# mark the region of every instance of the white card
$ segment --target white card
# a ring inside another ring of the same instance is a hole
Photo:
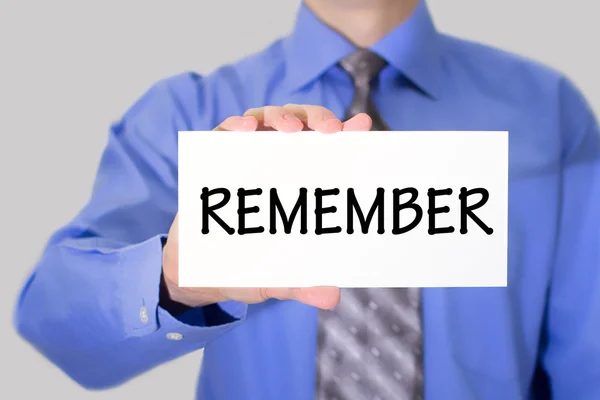
[[[507,278],[508,132],[484,131],[401,131],[397,132],[343,132],[332,134],[313,132],[286,133],[274,132],[179,132],[179,281],[181,287],[300,287],[317,286],[360,287],[437,287],[506,286]]]

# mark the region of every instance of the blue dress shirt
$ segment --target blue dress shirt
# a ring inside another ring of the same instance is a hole
[[[317,309],[292,301],[270,301],[256,306],[230,302],[193,309],[175,317],[159,305],[162,245],[177,209],[177,130],[211,130],[228,116],[243,114],[249,108],[290,103],[323,105],[341,117],[353,96],[350,80],[335,64],[354,50],[352,45],[301,5],[293,33],[259,53],[205,75],[186,72],[155,84],[112,127],[90,200],[77,216],[52,236],[36,268],[22,290],[14,320],[21,335],[80,385],[96,389],[118,385],[153,367],[190,352],[205,348],[197,395],[199,399],[308,400],[314,396]],[[423,288],[425,398],[434,400],[509,399],[545,398],[544,386],[558,399],[600,400],[600,137],[598,125],[588,103],[570,81],[554,70],[506,52],[437,32],[425,3],[421,2],[410,19],[371,47],[389,62],[379,79],[373,99],[393,130],[505,130],[510,132],[508,276],[507,288]]]

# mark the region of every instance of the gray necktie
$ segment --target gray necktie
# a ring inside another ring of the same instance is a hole
[[[352,78],[354,85],[354,96],[351,104],[348,108],[344,119],[348,119],[353,116],[359,113],[366,113],[372,118],[373,122],[372,130],[376,131],[381,130],[389,130],[387,125],[378,112],[370,96],[371,83],[381,70],[386,65],[386,61],[377,54],[365,49],[359,49],[340,61],[339,65]]]
[[[319,312],[316,390],[316,399],[323,400],[423,400],[422,345],[420,302],[420,292],[418,288],[350,288],[342,290],[340,304],[332,310]],[[368,113],[373,120],[373,130],[389,130],[370,99],[370,84],[386,63],[381,57],[367,50],[361,49],[342,60],[339,65],[352,77],[355,87],[355,95],[346,115],[346,119],[362,112]]]

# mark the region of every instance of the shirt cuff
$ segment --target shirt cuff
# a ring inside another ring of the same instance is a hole
[[[205,342],[237,325],[246,318],[247,308],[246,304],[234,301],[229,301],[197,308],[193,308],[175,317],[159,306],[159,299],[162,270],[162,257],[163,241],[167,235],[157,235],[145,241],[125,248],[119,254],[119,267],[121,275],[119,292],[120,300],[120,305],[126,337],[140,337],[148,335],[159,330],[167,330],[174,335],[180,335]]]

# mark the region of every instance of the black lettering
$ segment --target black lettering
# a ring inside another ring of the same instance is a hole
[[[423,217],[423,209],[417,204],[415,202],[418,196],[418,192],[416,188],[408,187],[410,188],[398,189],[393,189],[393,227],[392,232],[394,235],[401,234],[408,232],[417,226]],[[406,208],[412,208],[416,214],[415,219],[408,225],[402,228],[400,226],[400,211]],[[400,197],[407,193],[411,194],[410,200],[404,203],[400,204]]]
[[[300,234],[307,234],[307,188],[300,188],[298,200],[297,200],[289,218],[286,215],[285,211],[277,193],[277,189],[273,188],[270,191],[270,228],[269,233],[274,234],[277,232],[276,227],[276,213],[279,212],[283,223],[285,233],[290,235],[293,223],[299,211],[300,211],[300,225],[301,223]]]
[[[489,199],[489,192],[483,188],[476,188],[469,190],[463,187],[460,191],[459,197],[461,204],[461,224],[460,233],[465,234],[468,232],[467,227],[467,215],[487,234],[490,235],[493,233],[493,229],[489,227],[478,217],[473,212],[473,211],[483,206]],[[482,197],[478,202],[470,206],[467,205],[467,197],[473,194],[480,194]]]
[[[428,212],[429,218],[429,222],[428,231],[429,235],[448,233],[452,233],[455,229],[452,226],[440,228],[436,228],[435,223],[435,215],[442,213],[447,213],[451,210],[448,206],[436,207],[435,202],[435,197],[443,195],[452,195],[452,188],[437,190],[431,188],[428,190],[429,204]]]
[[[322,198],[325,196],[334,195],[338,195],[340,191],[336,188],[332,189],[323,190],[320,188],[315,189],[316,204],[315,208],[316,220],[316,224],[315,233],[318,235],[332,233],[338,233],[342,231],[341,226],[323,228],[323,214],[331,213],[335,213],[338,209],[334,206],[332,206],[323,208],[323,203]]]
[[[347,234],[354,234],[353,219],[353,210],[355,210],[359,219],[361,226],[361,230],[363,234],[367,234],[372,219],[375,214],[377,210],[378,222],[378,228],[377,233],[382,234],[385,232],[384,227],[384,188],[378,188],[375,199],[370,209],[366,220],[355,195],[354,189],[350,188],[347,191]]]
[[[259,212],[259,206],[246,207],[245,202],[246,196],[259,195],[263,194],[261,188],[248,190],[241,188],[237,191],[239,204],[237,214],[238,212],[238,234],[242,235],[246,234],[261,233],[265,231],[263,226],[246,228],[245,224],[245,218],[246,214],[255,213]]]
[[[210,217],[214,219],[228,234],[232,235],[235,233],[235,229],[226,224],[214,211],[221,208],[227,204],[231,197],[230,191],[225,188],[219,188],[210,190],[206,187],[203,187],[201,196],[200,197],[202,201],[202,228],[201,230],[202,234],[209,234],[209,229],[208,218]],[[219,194],[223,195],[223,199],[217,204],[209,206],[208,198],[215,194]]]

